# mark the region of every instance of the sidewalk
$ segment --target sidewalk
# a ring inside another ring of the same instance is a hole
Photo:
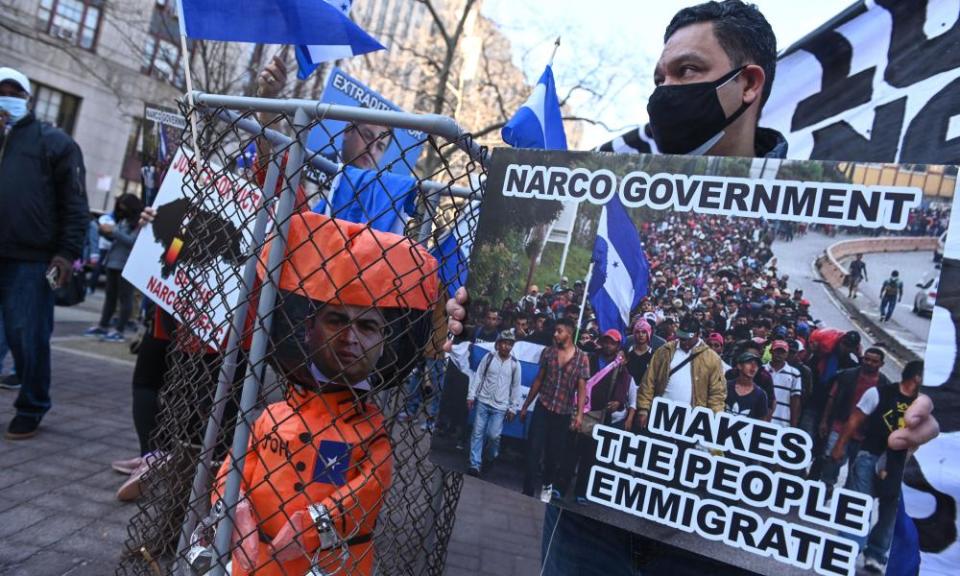
[[[96,319],[100,300],[95,298],[72,310],[58,309],[53,347],[52,407],[35,439],[16,442],[0,439],[0,574],[7,576],[97,576],[112,574],[122,552],[129,518],[137,511],[136,505],[116,502],[113,494],[125,478],[109,469],[111,460],[137,455],[138,445],[131,417],[130,382],[134,358],[123,344],[104,344],[81,335]],[[505,497],[498,488],[466,478],[448,553],[447,576],[464,576],[468,574],[524,575],[538,574],[542,505],[518,494]],[[12,405],[17,393],[0,390],[0,424],[5,428],[14,413]]]

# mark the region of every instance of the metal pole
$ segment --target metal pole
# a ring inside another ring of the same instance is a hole
[[[276,212],[276,236],[271,244],[266,266],[267,274],[260,291],[257,315],[248,361],[250,368],[245,376],[242,392],[237,423],[231,450],[232,465],[227,475],[223,499],[225,514],[218,526],[215,540],[214,555],[216,562],[211,572],[212,576],[225,576],[225,564],[230,561],[234,514],[238,503],[240,486],[251,427],[251,414],[256,404],[262,384],[261,380],[263,372],[260,368],[265,360],[283,257],[286,247],[287,233],[299,183],[307,133],[303,128],[308,124],[308,115],[302,108],[295,111],[294,126],[299,132],[298,143],[289,149],[285,174],[286,184],[280,196]]]
[[[220,118],[251,134],[262,135],[273,144],[279,147],[285,147],[290,145],[292,139],[278,131],[268,128],[264,128],[254,119],[247,117],[243,117],[235,111],[223,109],[219,109],[214,113]],[[463,186],[457,186],[429,180],[419,181],[420,191],[426,194],[443,191],[447,192],[452,196],[462,198],[476,198],[478,194],[482,196],[482,190],[475,191]],[[328,175],[337,174],[341,169],[337,163],[331,161],[307,147],[305,153],[311,166]],[[212,115],[212,111],[201,106],[200,111]]]
[[[242,342],[241,338],[249,304],[248,295],[256,279],[256,270],[258,262],[256,255],[251,255],[244,268],[242,282],[238,291],[238,304],[233,313],[230,328],[227,349],[219,371],[219,376],[211,413],[208,418],[200,456],[201,460],[196,469],[188,504],[187,514],[183,523],[177,549],[177,557],[178,569],[186,570],[182,564],[189,549],[191,536],[198,520],[206,514],[209,474],[215,444],[221,429],[221,424],[227,398],[234,380],[239,352]],[[262,245],[265,235],[269,212],[269,204],[273,199],[279,173],[279,163],[271,162],[266,175],[263,193],[264,200],[258,209],[253,232],[251,246],[256,247]]]
[[[570,246],[574,232],[578,211],[579,203],[576,203],[574,209],[574,216],[569,230],[568,231],[566,242],[564,244],[559,270],[559,274],[562,278],[564,274],[566,261],[567,259]]]
[[[425,243],[429,238],[433,229],[434,220],[436,213],[436,209],[439,204],[439,200],[436,193],[423,196],[423,215],[418,234],[417,243]]]
[[[594,266],[594,262],[592,261],[589,265],[584,288],[584,294],[581,302],[579,315],[578,317],[576,334],[574,342],[575,344],[579,339],[580,331],[583,317],[584,315],[588,294],[589,286]]]
[[[452,118],[435,114],[415,114],[339,105],[328,104],[313,100],[299,99],[279,100],[275,99],[209,94],[196,91],[192,94],[197,104],[217,108],[221,107],[236,110],[254,110],[260,112],[284,113],[289,114],[301,109],[309,112],[310,117],[366,123],[416,130],[443,137],[463,150],[475,160],[481,162],[485,167],[487,160],[487,152],[474,141],[464,141],[464,132]]]

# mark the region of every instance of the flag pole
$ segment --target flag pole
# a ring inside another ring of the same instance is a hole
[[[182,0],[177,0],[178,20],[180,33],[181,53],[181,58],[184,64],[186,87],[186,96],[190,111],[189,117],[191,125],[191,144],[193,148],[195,160],[200,158],[201,154],[197,142],[197,125],[195,104],[193,94],[192,77],[190,63],[191,58],[188,49],[186,38],[185,16],[183,10]]]
[[[580,309],[577,324],[576,334],[574,340],[575,343],[579,341],[579,337],[587,300],[590,283],[594,266],[594,261],[591,260],[588,270],[585,282],[583,298],[580,304]]]
[[[561,37],[562,36],[558,36],[555,41],[553,50],[551,56],[547,65],[552,67],[555,57],[560,45]]]

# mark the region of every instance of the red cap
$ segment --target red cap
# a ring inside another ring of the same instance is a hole
[[[720,333],[714,332],[709,335],[706,342],[717,342],[722,345],[724,344],[724,338]]]
[[[603,333],[602,337],[607,337],[612,339],[618,343],[622,342],[622,335],[618,330],[614,329],[609,329]]]
[[[789,351],[789,346],[787,342],[783,340],[774,340],[771,345],[771,351],[781,349],[785,351]]]
[[[800,302],[800,306],[810,307],[810,301],[806,299],[802,299]]]

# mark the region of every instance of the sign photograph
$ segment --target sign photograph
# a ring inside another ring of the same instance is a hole
[[[188,148],[182,146],[177,150],[153,204],[156,214],[154,221],[144,226],[139,235],[122,275],[146,296],[181,323],[188,324],[199,339],[216,346],[224,341],[228,326],[228,313],[236,308],[241,275],[240,268],[251,250],[254,216],[263,199],[261,191],[253,184],[209,161],[200,170],[192,166],[194,155]],[[202,207],[198,209],[184,192],[192,189],[184,183],[189,178],[202,178],[207,180],[197,186],[208,186],[212,180],[217,195],[204,195]]]
[[[795,160],[665,156],[496,149],[493,157],[467,282],[470,299],[467,330],[453,345],[431,458],[436,463],[591,518],[760,574],[855,574],[861,547],[887,557],[904,469],[916,462],[893,441],[922,385],[930,318],[914,305],[926,282],[938,282],[940,266],[933,261],[939,236],[945,234],[956,183],[955,166]],[[565,246],[544,246],[549,229],[571,203],[578,208]]]

